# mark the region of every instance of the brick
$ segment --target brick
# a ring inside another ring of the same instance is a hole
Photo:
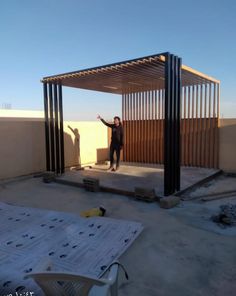
[[[155,190],[153,189],[137,187],[135,187],[135,196],[137,199],[146,201],[150,202],[154,201],[156,197],[155,194]]]
[[[160,199],[160,207],[163,208],[168,209],[174,207],[180,203],[180,198],[177,196],[167,196]]]
[[[84,186],[87,191],[96,192],[98,192],[100,188],[99,181],[99,179],[88,177],[89,178],[84,178],[83,181]]]
[[[55,179],[55,173],[53,172],[45,172],[43,175],[43,182],[46,183],[50,183],[54,181]]]

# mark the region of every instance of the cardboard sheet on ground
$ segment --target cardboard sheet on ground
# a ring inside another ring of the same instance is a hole
[[[0,295],[18,295],[15,293],[34,292],[34,295],[41,295],[41,292],[31,279],[27,280],[22,279],[29,272],[34,272],[36,267],[40,261],[45,261],[50,260],[53,266],[53,270],[73,272],[94,277],[99,277],[104,272],[111,262],[117,259],[131,244],[137,237],[143,229],[142,225],[136,222],[120,220],[103,217],[81,218],[75,215],[61,212],[51,211],[33,208],[29,208],[0,203]]]

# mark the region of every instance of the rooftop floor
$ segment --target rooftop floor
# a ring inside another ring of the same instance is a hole
[[[83,183],[83,178],[90,177],[99,179],[101,186],[109,189],[113,189],[119,192],[127,193],[134,192],[135,187],[142,187],[146,188],[155,189],[156,195],[163,196],[164,184],[164,169],[162,165],[137,165],[129,163],[122,163],[118,171],[115,172],[107,171],[108,165],[94,165],[91,169],[87,168],[84,170],[78,170],[68,171],[63,175],[58,178],[61,180],[78,183]],[[181,167],[181,191],[204,179],[219,171],[215,169],[210,169],[194,167]]]
[[[221,200],[212,201],[208,203],[201,203],[197,201],[184,201],[177,207],[170,210],[161,209],[157,203],[146,203],[124,196],[107,193],[90,193],[81,188],[66,186],[55,183],[44,184],[41,178],[27,178],[19,180],[0,183],[0,201],[17,205],[41,208],[74,213],[79,215],[80,211],[101,205],[107,209],[107,216],[118,219],[131,220],[141,222],[145,228],[133,244],[120,259],[121,263],[126,267],[130,277],[128,282],[121,274],[119,282],[119,296],[145,295],[149,296],[164,295],[186,296],[215,295],[233,296],[236,291],[236,238],[236,227],[223,229],[209,220],[212,213],[217,213],[219,205],[227,202],[236,203],[236,196]]]

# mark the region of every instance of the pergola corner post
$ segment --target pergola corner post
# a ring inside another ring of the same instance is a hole
[[[49,114],[48,107],[49,109],[48,96],[48,87],[47,83],[43,83],[44,101],[44,108],[45,126],[45,137],[46,161],[46,170],[49,171],[50,171],[50,151],[49,134]]]
[[[165,56],[165,107],[164,130],[164,196],[170,195],[181,189],[180,188],[180,130],[181,110],[180,106],[181,102],[181,59],[171,54],[167,53]]]
[[[177,77],[176,81],[177,85],[177,98],[178,96],[176,111],[177,116],[176,117],[176,135],[177,133],[176,142],[176,149],[177,147],[176,154],[176,167],[177,165],[176,172],[176,190],[179,191],[180,189],[181,184],[180,180],[181,176],[181,130],[181,120],[182,100],[182,75],[181,77],[182,70],[181,72],[182,64],[182,60],[181,58],[177,58]]]
[[[64,173],[65,166],[64,155],[64,139],[63,118],[62,95],[62,88],[61,84],[53,83],[43,83],[44,99],[45,126],[46,165],[46,170],[49,171],[55,172],[56,174],[60,174]]]
[[[65,166],[64,149],[64,136],[63,119],[63,108],[62,91],[62,86],[60,82],[58,85],[58,90],[59,98],[58,96],[59,102],[59,130],[60,148],[60,173],[63,174],[65,170]]]
[[[55,147],[56,165],[55,169],[57,174],[61,173],[60,172],[60,161],[59,138],[59,133],[58,116],[59,118],[58,109],[58,97],[57,84],[54,84],[54,107],[55,125]]]

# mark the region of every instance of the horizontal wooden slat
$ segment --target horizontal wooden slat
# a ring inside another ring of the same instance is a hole
[[[61,85],[78,88],[119,94],[126,93],[128,89],[132,86],[134,91],[144,91],[164,88],[164,83],[165,57],[161,55],[152,56],[141,58],[130,61],[126,61],[113,64],[67,73],[52,76],[43,78],[41,82],[56,83],[60,83]],[[219,82],[215,79],[191,68],[183,65],[182,68],[182,85],[186,86],[209,83],[213,82],[217,83]]]

